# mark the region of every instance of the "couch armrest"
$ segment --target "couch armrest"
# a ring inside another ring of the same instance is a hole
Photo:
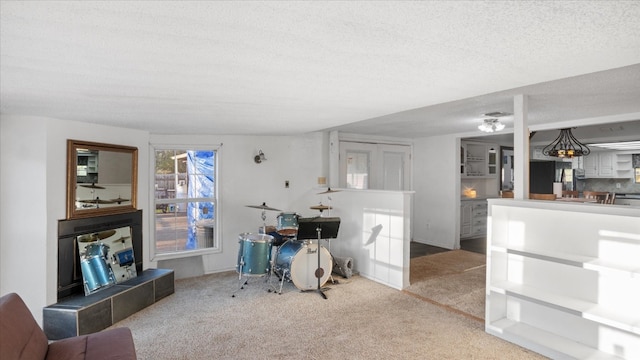
[[[69,338],[54,342],[49,345],[49,349],[46,360],[81,360],[85,359],[89,360],[94,359],[125,360],[136,360],[135,348],[132,335],[129,328],[115,328],[91,334]]]
[[[0,359],[44,359],[47,352],[48,341],[46,336],[21,298],[16,293],[10,293],[0,298]]]

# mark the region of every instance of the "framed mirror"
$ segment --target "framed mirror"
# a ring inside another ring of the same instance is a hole
[[[79,218],[128,212],[135,211],[137,196],[137,167],[138,149],[134,147],[73,140],[67,140],[67,219]]]

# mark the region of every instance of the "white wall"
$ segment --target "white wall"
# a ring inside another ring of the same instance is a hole
[[[148,183],[148,158],[145,154],[148,147],[148,133],[143,131],[105,126],[48,118],[6,115],[0,117],[1,146],[0,201],[1,214],[0,235],[0,293],[16,292],[21,295],[39,322],[42,316],[42,308],[57,301],[57,221],[66,217],[66,139],[74,139],[138,147],[142,153],[139,157],[138,187],[145,189]],[[138,191],[138,207],[144,211],[148,209],[149,198],[147,191]],[[148,249],[144,249],[144,268],[149,267]],[[149,234],[149,223],[143,223],[143,234]]]
[[[72,139],[131,146],[139,148],[138,171],[138,206],[146,216],[143,226],[144,241],[143,268],[162,267],[149,253],[150,240],[153,233],[151,205],[151,169],[149,143],[182,145],[191,144],[223,144],[220,151],[220,195],[222,252],[195,256],[163,262],[176,269],[178,276],[191,276],[235,269],[238,246],[238,234],[244,232],[257,232],[262,223],[261,210],[247,207],[265,202],[272,207],[297,213],[305,217],[316,216],[318,212],[308,208],[321,202],[327,203],[327,196],[317,194],[326,189],[318,187],[317,178],[321,176],[329,178],[329,135],[325,133],[314,133],[298,136],[194,135],[190,136],[152,135],[144,131],[104,126],[50,118],[3,115],[0,119],[1,128],[0,219],[0,293],[17,292],[23,297],[36,318],[41,324],[42,308],[56,302],[57,290],[57,222],[66,217],[66,140]],[[402,264],[408,264],[408,249],[409,219],[403,217],[401,226],[403,245],[385,261],[392,266],[387,266],[374,257],[377,268],[363,268],[366,275],[398,288],[408,286],[408,269],[403,269]],[[411,202],[404,193],[396,193],[402,200],[389,201],[384,194],[380,200],[385,208],[410,214]],[[279,212],[267,211],[267,224],[276,225]],[[265,153],[267,160],[257,165],[253,160],[259,149]],[[345,211],[345,224],[354,215]],[[364,203],[374,201],[369,194],[363,199]],[[385,244],[398,241],[387,236]],[[382,242],[375,245],[379,256]],[[289,180],[289,188],[285,188],[285,180]],[[358,225],[363,219],[358,216]]]
[[[338,238],[325,245],[330,247],[331,253],[337,257],[348,257],[353,258],[353,269],[363,276],[397,289],[403,289],[409,286],[410,239],[411,211],[412,192],[407,192],[372,190],[341,190],[343,191],[331,194],[332,200],[330,204],[333,208],[327,216],[340,218],[341,222]]]
[[[460,201],[460,196],[459,192],[460,182],[459,170],[456,159],[460,157],[459,140],[455,135],[416,139],[414,143],[413,172],[413,180],[415,194],[414,207],[413,241],[450,249],[459,248],[459,229],[458,224]]]
[[[151,144],[171,144],[175,145],[196,144],[209,145],[222,144],[219,155],[219,208],[221,214],[222,227],[218,233],[222,240],[222,252],[177,259],[163,260],[158,263],[158,267],[170,267],[176,269],[176,278],[187,277],[235,269],[238,249],[238,234],[246,232],[258,233],[259,227],[263,225],[260,209],[250,208],[246,205],[261,205],[264,201],[268,206],[285,211],[308,215],[314,212],[308,208],[320,200],[313,189],[317,186],[317,176],[327,176],[328,165],[324,155],[326,151],[327,135],[322,133],[313,133],[300,136],[259,136],[222,135],[199,136],[151,135]],[[278,211],[267,211],[267,225],[277,225]],[[257,165],[253,159],[259,150],[263,151],[267,160]],[[289,180],[289,188],[285,188],[285,180]]]

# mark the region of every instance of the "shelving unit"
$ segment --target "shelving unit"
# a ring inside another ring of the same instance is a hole
[[[627,206],[588,204],[566,204],[525,200],[491,199],[489,203],[490,222],[488,232],[487,276],[485,330],[489,333],[555,359],[565,358],[589,359],[593,358],[628,359],[640,358],[640,313],[637,309],[640,302],[640,235],[640,209]]]
[[[462,177],[471,178],[476,178],[497,177],[498,170],[498,153],[499,147],[493,144],[489,144],[472,142],[462,142],[461,155],[461,173]]]
[[[617,178],[633,178],[633,171],[634,171],[632,163],[632,154],[616,154],[615,159],[616,161],[614,167],[615,174]]]

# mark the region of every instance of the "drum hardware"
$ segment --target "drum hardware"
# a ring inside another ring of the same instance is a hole
[[[263,202],[262,205],[246,205],[246,207],[261,209],[262,209],[261,219],[262,219],[264,227],[266,228],[266,210],[275,211],[281,211],[281,210],[267,206],[265,202]]]

